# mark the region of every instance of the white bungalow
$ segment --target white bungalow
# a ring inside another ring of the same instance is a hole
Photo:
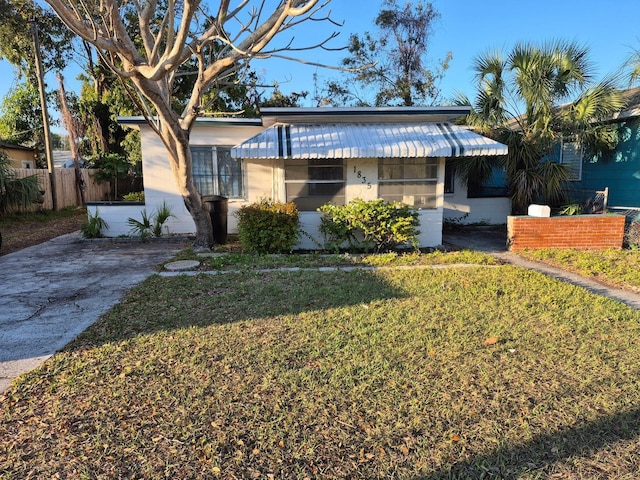
[[[315,248],[311,238],[323,243],[318,229],[320,216],[316,209],[325,203],[344,204],[355,198],[400,201],[417,208],[420,218],[420,246],[439,246],[442,242],[442,225],[445,208],[451,218],[469,213],[467,220],[504,224],[509,213],[508,198],[466,199],[466,190],[451,179],[445,195],[445,167],[447,157],[503,155],[507,152],[506,146],[449,122],[468,113],[468,107],[390,107],[386,108],[263,108],[259,119],[199,118],[191,133],[194,181],[202,195],[218,195],[228,198],[228,233],[237,232],[237,222],[234,213],[241,207],[263,198],[296,203],[301,213],[302,229],[309,235],[300,237],[298,248]],[[140,217],[144,207],[149,214],[165,202],[176,216],[166,224],[167,232],[173,234],[194,234],[195,226],[175,186],[163,144],[142,118],[120,118],[120,123],[140,129],[141,136],[145,195],[145,205],[89,205],[90,214],[96,209],[109,226],[106,235],[116,236],[128,233],[127,217]]]

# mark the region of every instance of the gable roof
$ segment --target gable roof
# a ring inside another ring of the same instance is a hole
[[[635,87],[622,92],[625,103],[625,108],[618,113],[614,114],[612,118],[613,120],[620,119],[636,117],[640,116],[640,87]]]

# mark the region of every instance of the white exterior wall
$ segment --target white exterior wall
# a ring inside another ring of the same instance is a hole
[[[507,218],[511,213],[511,206],[510,199],[506,197],[476,198],[467,198],[467,188],[456,176],[454,187],[454,193],[444,195],[444,218],[460,222],[464,224],[482,223],[496,225],[506,224]],[[461,218],[467,214],[466,218]]]
[[[95,215],[95,209],[108,224],[108,228],[102,233],[106,236],[115,237],[130,234],[127,218],[141,219],[144,208],[149,216],[166,201],[174,216],[167,221],[165,228],[166,234],[195,234],[195,226],[191,216],[187,210],[175,184],[164,146],[156,134],[144,125],[140,128],[141,136],[145,197],[145,205],[101,205],[89,207],[89,212]],[[246,200],[229,199],[228,233],[237,233],[237,220],[234,214],[241,207],[264,198],[285,202],[284,169],[282,160],[245,160],[244,167]],[[378,159],[348,159],[346,165],[345,202],[358,198],[370,200],[378,197]],[[264,128],[257,126],[207,126],[194,126],[191,135],[191,146],[234,146],[259,133]],[[419,244],[423,247],[439,246],[442,242],[442,223],[444,207],[444,158],[440,158],[436,208],[419,210],[420,226]],[[319,231],[320,217],[319,212],[300,212],[301,229],[306,233],[300,237],[298,249],[315,249],[322,245],[324,240]]]
[[[346,175],[345,198],[346,202],[359,198],[365,200],[372,200],[378,198],[378,159],[347,159],[346,164]],[[441,157],[438,170],[439,174],[437,190],[437,201],[435,209],[419,209],[420,231],[418,238],[420,247],[435,247],[442,244],[443,199],[444,185],[444,158]],[[312,249],[317,248],[325,242],[319,230],[321,214],[317,212],[301,212],[300,217],[301,229],[306,233],[300,237],[298,247],[302,249]],[[285,201],[284,197],[279,200]]]
[[[165,224],[166,234],[195,234],[195,224],[178,191],[167,157],[166,149],[160,139],[148,126],[140,126],[143,167],[145,204],[140,206],[107,204],[97,206],[100,215],[108,224],[109,228],[102,231],[105,236],[114,237],[128,235],[131,229],[127,223],[129,217],[141,219],[143,208],[150,217],[165,202],[171,209],[173,216]],[[192,131],[190,141],[192,145],[207,146],[211,145],[234,146],[262,131],[261,126],[241,126],[235,125],[203,126],[195,125]],[[240,200],[229,200],[229,231],[234,232],[237,226],[232,212],[248,202]],[[89,211],[95,214],[95,207],[91,206]]]
[[[143,205],[131,205],[124,204],[120,205],[115,203],[107,202],[90,202],[87,206],[87,212],[88,216],[98,216],[106,222],[108,228],[102,229],[102,235],[108,237],[128,236],[131,228],[127,223],[128,218],[134,218],[141,221],[142,216],[141,212],[146,207]],[[148,209],[148,213],[152,213]]]

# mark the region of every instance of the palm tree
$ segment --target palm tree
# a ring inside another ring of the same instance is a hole
[[[614,147],[616,142],[613,127],[599,123],[623,107],[622,95],[616,87],[614,77],[610,77],[596,84],[592,84],[593,67],[588,60],[588,49],[573,43],[556,41],[538,45],[527,43],[518,43],[505,58],[498,52],[489,52],[478,57],[474,64],[478,86],[477,98],[473,104],[465,96],[458,96],[456,104],[472,106],[472,112],[466,119],[466,123],[509,146],[509,155],[501,158],[460,159],[456,161],[456,172],[466,184],[485,181],[496,166],[505,168],[514,214],[524,214],[529,204],[540,200],[555,206],[562,203],[569,174],[566,167],[548,159],[554,148],[562,139],[570,138],[589,151]]]

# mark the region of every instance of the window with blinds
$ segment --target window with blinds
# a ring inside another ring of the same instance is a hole
[[[569,181],[581,181],[582,165],[583,152],[580,143],[568,141],[563,141],[561,150],[560,163],[566,166],[569,171]]]

